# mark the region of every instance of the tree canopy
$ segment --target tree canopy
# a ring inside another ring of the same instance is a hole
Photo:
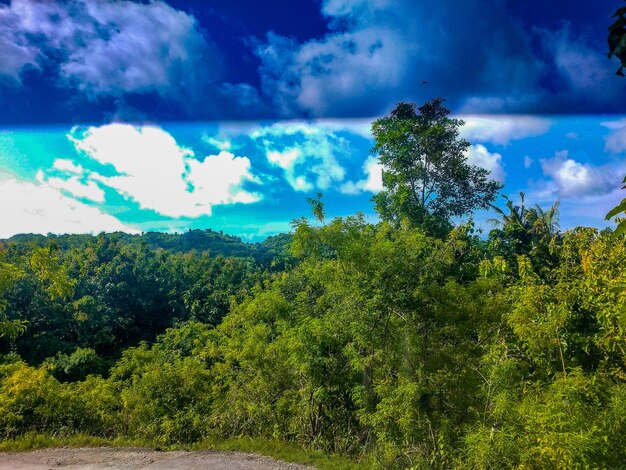
[[[489,171],[468,163],[467,154],[470,143],[459,137],[459,129],[464,124],[462,120],[449,117],[450,111],[444,106],[442,98],[436,98],[417,108],[413,103],[399,103],[388,116],[377,120],[372,125],[372,133],[375,140],[373,151],[377,153],[383,168],[383,182],[384,190],[374,197],[375,205],[383,220],[397,222],[406,219],[433,232],[439,232],[449,225],[451,217],[466,215],[479,208],[488,208],[502,186],[497,182],[489,179]]]

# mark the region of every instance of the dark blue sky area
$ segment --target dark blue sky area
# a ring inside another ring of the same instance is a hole
[[[72,0],[66,1],[4,0],[0,4],[0,124],[66,123],[123,121],[240,120],[335,117],[348,118],[381,115],[401,99],[421,102],[436,96],[444,96],[453,110],[464,113],[509,114],[576,114],[623,113],[626,102],[626,81],[615,76],[616,63],[607,59],[606,34],[613,12],[625,2],[597,0],[463,0],[326,0],[322,1],[178,0],[145,2]]]

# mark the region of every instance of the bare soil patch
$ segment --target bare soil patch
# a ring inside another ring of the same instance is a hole
[[[60,468],[65,469],[112,470],[133,470],[137,469],[156,470],[172,469],[189,470],[211,469],[218,470],[312,470],[313,467],[283,462],[267,457],[240,452],[222,452],[202,451],[192,452],[182,451],[162,452],[139,448],[57,448],[22,452],[12,452],[0,453],[0,470],[48,470]]]

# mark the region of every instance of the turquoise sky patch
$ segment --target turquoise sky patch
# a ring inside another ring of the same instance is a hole
[[[360,211],[376,221],[370,198],[381,188],[380,168],[370,150],[369,120],[322,120],[306,121],[226,123],[166,123],[154,125],[113,124],[89,127],[16,127],[0,132],[0,194],[3,198],[6,215],[1,236],[6,237],[26,230],[39,232],[133,230],[183,231],[195,228],[211,228],[254,240],[288,230],[292,219],[311,214],[305,198],[322,191],[329,216],[344,216]],[[626,172],[626,119],[620,116],[548,117],[534,116],[467,116],[463,134],[471,143],[468,160],[491,171],[505,186],[502,192],[514,198],[522,190],[530,203],[547,206],[560,199],[562,230],[578,225],[605,226],[604,215],[620,198],[619,183]],[[485,212],[474,215],[479,226],[489,229],[485,221],[492,215]]]

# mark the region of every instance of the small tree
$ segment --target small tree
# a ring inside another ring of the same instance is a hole
[[[324,204],[322,200],[323,194],[318,192],[316,194],[316,198],[307,198],[307,203],[311,206],[313,214],[316,220],[323,224],[325,223],[325,209]]]
[[[383,169],[383,185],[385,190],[374,197],[376,208],[384,220],[397,222],[406,218],[432,232],[440,232],[450,226],[450,217],[466,215],[479,208],[488,208],[502,185],[488,178],[489,171],[467,163],[466,152],[470,144],[466,140],[459,138],[459,128],[465,123],[461,120],[449,118],[450,111],[442,105],[444,99],[436,98],[416,109],[416,105],[411,103],[399,103],[389,116],[376,120],[371,127],[375,142],[373,151],[378,153]]]

